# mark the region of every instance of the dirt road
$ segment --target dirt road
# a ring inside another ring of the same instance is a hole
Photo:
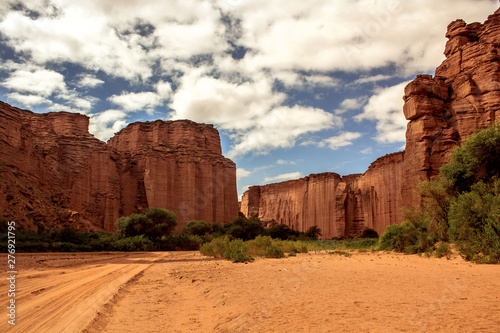
[[[6,332],[78,332],[85,327],[84,332],[324,332],[500,332],[500,265],[475,265],[458,259],[448,260],[396,254],[354,253],[349,257],[329,254],[305,254],[283,259],[260,259],[248,264],[238,264],[204,257],[194,251],[169,253],[103,254],[47,254],[34,258],[27,255],[24,260],[28,267],[21,267],[18,278],[19,294],[17,298],[19,309],[16,328]],[[0,331],[4,333],[5,319],[0,324]],[[5,295],[1,294],[0,302],[6,303]],[[6,283],[2,280],[0,288],[7,288]]]
[[[0,332],[7,332],[65,332],[79,332],[93,320],[98,310],[112,299],[123,285],[140,274],[154,262],[169,254],[163,253],[135,254],[108,254],[86,255],[56,254],[18,255],[16,259],[20,266],[16,278],[16,295],[15,300],[17,305],[15,326],[9,325],[5,319],[0,322]],[[0,305],[8,304],[7,292],[0,294]],[[7,279],[1,279],[0,290],[8,290]]]

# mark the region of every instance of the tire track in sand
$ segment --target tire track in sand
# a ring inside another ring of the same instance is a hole
[[[165,257],[169,253],[147,253],[138,258],[129,257],[106,264],[90,265],[76,269],[69,268],[52,271],[50,275],[35,272],[24,274],[20,272],[17,276],[16,306],[16,326],[7,325],[7,320],[0,322],[0,331],[7,332],[81,332],[94,318],[99,309],[109,302],[118,291],[122,285],[126,283],[149,267],[156,261]],[[0,304],[6,304],[8,300],[6,295],[0,295]],[[6,283],[2,282],[0,288]]]

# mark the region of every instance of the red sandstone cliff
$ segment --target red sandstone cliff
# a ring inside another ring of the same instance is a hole
[[[484,24],[474,23],[467,25],[462,19],[449,24],[446,36],[448,40],[445,51],[446,60],[436,69],[435,76],[420,75],[404,89],[404,115],[410,121],[406,133],[406,152],[387,155],[374,162],[364,174],[341,177],[335,174],[312,175],[296,181],[253,187],[244,194],[241,205],[242,212],[248,216],[259,217],[265,221],[284,223],[303,231],[316,224],[323,230],[323,238],[339,237],[355,234],[365,227],[373,228],[380,234],[390,224],[401,223],[403,219],[402,208],[418,205],[420,201],[417,188],[420,182],[438,175],[440,167],[448,161],[453,149],[477,130],[485,127],[500,118],[500,8]],[[314,188],[322,189],[315,192]]]
[[[416,189],[419,182],[437,175],[441,166],[448,161],[453,149],[470,136],[475,130],[484,128],[500,118],[500,8],[483,24],[477,23],[467,24],[462,20],[453,21],[448,27],[446,35],[448,39],[445,50],[446,60],[436,69],[435,76],[425,75],[419,76],[405,88],[404,116],[409,120],[406,136],[406,153],[407,159],[404,165],[404,176],[402,187],[404,207],[413,205],[420,200]]]
[[[222,156],[218,132],[210,125],[203,125],[188,121],[137,123],[130,125],[115,136],[107,144],[95,138],[88,132],[89,118],[83,115],[64,112],[40,114],[12,107],[0,101],[0,206],[1,218],[15,220],[29,228],[39,224],[51,227],[67,225],[88,229],[114,230],[116,218],[144,210],[149,207],[160,207],[174,211],[178,217],[179,228],[194,219],[209,221],[228,222],[238,214],[235,164]]]
[[[316,225],[321,229],[323,238],[332,238],[358,234],[366,227],[372,228],[381,233],[388,225],[398,223],[402,217],[401,212],[396,208],[401,206],[401,192],[402,166],[404,159],[404,152],[383,156],[375,161],[363,175],[351,175],[342,177],[335,173],[314,174],[301,179],[267,185],[250,187],[248,191],[244,193],[241,204],[241,212],[249,217],[259,217],[262,221],[286,224],[299,231],[305,231],[312,226]]]

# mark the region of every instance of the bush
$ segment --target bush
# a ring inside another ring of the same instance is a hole
[[[317,240],[322,234],[321,230],[318,226],[314,225],[316,226],[312,226],[305,232],[305,236],[313,240]]]
[[[177,223],[175,213],[161,208],[148,208],[145,214],[133,214],[127,217],[121,217],[117,220],[116,224],[118,228],[118,235],[122,238],[132,237],[142,235],[144,235],[152,240],[160,239],[162,237],[170,234],[174,229]]]
[[[407,219],[400,225],[389,225],[380,238],[379,243],[379,250],[392,250],[409,254],[428,252],[432,250],[435,243],[435,239],[429,235],[428,230],[429,220],[425,213],[417,211],[410,211],[406,213]]]
[[[451,254],[451,250],[449,244],[447,243],[442,243],[436,248],[435,252],[435,256],[436,258],[440,258],[444,256],[448,256],[447,257]]]
[[[212,233],[212,226],[210,223],[202,221],[191,221],[184,227],[183,231],[188,234],[201,236]]]
[[[232,238],[237,239],[248,240],[253,239],[258,236],[263,234],[264,229],[260,220],[256,218],[252,218],[248,219],[240,216],[235,218],[232,222],[228,223],[223,226],[223,230],[226,235],[230,235]]]
[[[283,240],[292,239],[296,239],[299,235],[300,234],[297,230],[291,229],[288,225],[282,224],[276,224],[278,225],[274,225],[267,229],[267,234],[274,239],[279,239]]]
[[[199,250],[201,246],[204,242],[202,237],[197,235],[181,234],[177,235],[172,235],[164,236],[160,239],[155,241],[155,249],[163,251],[171,251],[182,250],[186,251],[195,250]]]
[[[230,240],[227,236],[225,237],[221,237],[213,239],[211,242],[203,244],[200,248],[200,253],[206,256],[218,257],[222,257],[222,255],[229,247]]]
[[[117,251],[150,251],[154,249],[154,245],[151,240],[150,240],[143,235],[137,235],[139,236],[130,237],[116,240],[114,243],[114,249]]]
[[[470,192],[462,193],[452,200],[449,216],[450,226],[450,237],[457,243],[459,251],[465,259],[481,262],[492,263],[500,261],[500,179],[494,179],[490,185],[481,181],[471,186]]]
[[[441,175],[450,182],[451,189],[456,194],[469,191],[474,184],[482,180],[487,181],[496,177],[500,177],[500,126],[496,125],[487,129],[476,132],[472,137],[462,143],[453,153],[451,162],[442,166],[440,170]]]

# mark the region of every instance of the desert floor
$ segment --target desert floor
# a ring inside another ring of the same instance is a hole
[[[352,253],[351,257],[322,253],[303,254],[283,259],[259,259],[249,264],[234,264],[228,261],[204,257],[196,252],[162,252],[164,253],[17,254],[16,299],[16,326],[9,326],[5,314],[0,323],[0,332],[261,332],[500,332],[500,265],[476,265],[457,258],[449,260],[388,253]],[[4,309],[7,302],[8,281],[3,277],[0,281],[0,303]],[[2,255],[2,260],[7,263],[6,255]]]

